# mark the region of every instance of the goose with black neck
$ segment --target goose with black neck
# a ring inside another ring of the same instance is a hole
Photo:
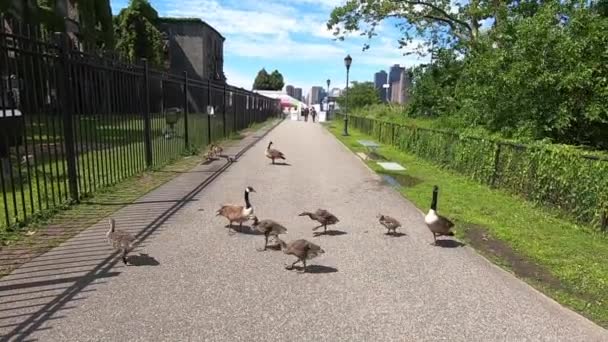
[[[250,186],[246,186],[244,194],[245,206],[232,204],[224,204],[217,212],[216,216],[224,216],[229,222],[228,228],[230,228],[229,233],[233,233],[233,222],[239,223],[239,228],[242,228],[242,223],[247,221],[252,218],[254,213],[254,209],[250,202],[249,198],[249,194],[257,192]]]
[[[444,216],[437,214],[437,205],[439,188],[436,184],[433,188],[433,195],[432,200],[431,207],[425,217],[425,223],[433,235],[434,241],[433,245],[437,245],[437,236],[454,236],[454,234],[451,230],[454,226],[453,222]]]

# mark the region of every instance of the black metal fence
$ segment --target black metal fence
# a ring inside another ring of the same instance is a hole
[[[82,52],[71,47],[71,42],[65,34],[48,34],[39,30],[17,24],[8,25],[0,19],[0,233],[35,216],[91,194],[99,188],[114,184],[149,168],[165,164],[187,152],[228,136],[232,133],[279,114],[279,103],[275,100],[222,83],[189,79],[187,74],[172,75],[149,68],[145,61],[138,65],[128,64],[115,59]]]
[[[608,231],[608,163],[608,159],[583,153],[579,150],[562,146],[542,144],[526,145],[509,142],[462,135],[454,132],[410,126],[370,118],[349,115],[349,124],[360,131],[388,144],[460,173],[476,181],[520,195],[529,200],[551,206],[573,217],[578,221],[598,226],[602,231]],[[344,114],[339,114],[335,117],[343,120]]]

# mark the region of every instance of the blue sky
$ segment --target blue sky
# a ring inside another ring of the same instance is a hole
[[[393,63],[409,67],[425,61],[413,55],[403,56],[403,51],[398,49],[397,39],[399,34],[396,28],[388,22],[380,27],[379,36],[374,38],[371,49],[362,53],[362,46],[368,39],[354,35],[341,42],[332,40],[332,34],[326,28],[326,22],[332,9],[341,4],[343,0],[185,0],[178,1],[159,0],[150,0],[161,16],[182,17],[197,17],[209,23],[226,37],[224,49],[225,71],[229,83],[235,85],[250,89],[256,74],[263,66],[269,71],[277,69],[283,74],[286,83],[303,88],[306,94],[312,85],[326,86],[326,81],[329,77],[332,87],[344,87],[346,82],[343,58],[349,53],[353,59],[350,78],[354,81],[372,81],[374,73],[381,69],[387,70]],[[112,0],[111,5],[115,14],[128,4],[128,0]]]

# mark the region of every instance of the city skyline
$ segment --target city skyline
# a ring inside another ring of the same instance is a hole
[[[331,31],[325,27],[333,7],[340,5],[341,1],[331,0],[312,0],[292,2],[281,0],[270,0],[264,3],[248,1],[244,2],[235,2],[224,0],[187,0],[178,3],[165,0],[149,0],[161,17],[200,18],[221,33],[226,39],[224,47],[224,72],[229,84],[250,89],[259,70],[264,66],[268,70],[276,69],[283,74],[285,83],[302,88],[305,92],[315,85],[325,85],[325,80],[329,78],[336,87],[344,88],[346,84],[346,72],[343,59],[348,53],[352,56],[353,62],[350,72],[350,80],[362,82],[369,79],[369,75],[385,65],[397,63],[409,66],[426,63],[429,59],[415,56],[403,56],[412,49],[400,50],[398,40],[403,34],[394,26],[395,20],[388,20],[378,27],[382,30],[382,36],[374,38],[371,49],[362,52],[363,45],[367,42],[367,38],[354,33],[344,41],[336,41]],[[128,5],[129,0],[111,0],[112,11],[115,16]],[[300,19],[296,17],[305,12]]]

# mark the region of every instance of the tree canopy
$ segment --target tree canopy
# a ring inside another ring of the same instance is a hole
[[[142,58],[146,58],[154,66],[161,67],[163,62],[163,40],[161,32],[157,29],[156,25],[158,18],[158,13],[147,0],[131,0],[128,7],[122,9],[117,17],[115,17],[115,27],[117,39],[117,48],[118,52],[130,61],[135,62]]]
[[[465,5],[450,6],[450,1],[430,1],[348,0],[344,5],[335,9],[328,22],[328,27],[333,28],[337,37],[344,40],[346,33],[357,31],[365,32],[373,43],[376,27],[384,20],[390,18],[401,20],[397,25],[402,29],[401,44],[407,44],[415,39],[423,41],[419,53],[433,52],[432,63],[414,67],[408,114],[412,116],[451,117],[451,122],[460,121],[462,127],[482,127],[488,131],[509,138],[524,139],[547,139],[554,142],[592,146],[598,148],[608,149],[608,62],[608,15],[608,1],[550,0],[540,1],[534,0],[502,1],[468,0]]]
[[[368,105],[377,104],[381,102],[379,95],[372,82],[352,82],[352,84],[347,91],[344,92],[337,100],[338,104],[343,108],[347,106],[347,108],[358,108],[363,107]],[[348,95],[348,104],[346,98]]]
[[[283,89],[284,85],[284,80],[282,74],[278,70],[274,70],[270,75],[263,67],[258,73],[254,81],[253,89],[258,90],[275,90],[275,91]]]

